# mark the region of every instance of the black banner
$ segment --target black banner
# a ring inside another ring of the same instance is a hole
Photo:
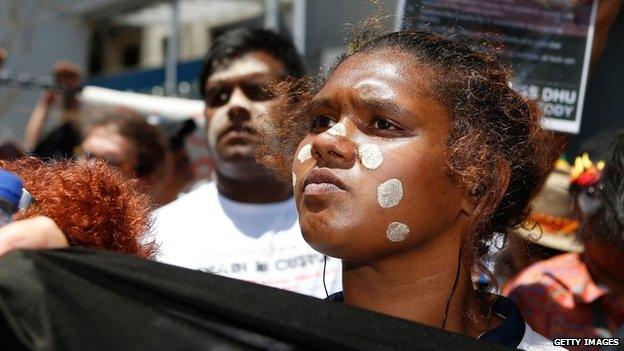
[[[350,350],[505,350],[505,347],[365,310],[353,308],[341,303],[318,299],[272,288],[105,251],[72,248],[64,250],[16,252],[0,259],[0,346],[2,350],[19,349],[46,350]]]

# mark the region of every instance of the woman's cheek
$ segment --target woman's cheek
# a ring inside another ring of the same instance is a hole
[[[407,174],[401,165],[405,162],[398,147],[389,147],[379,146],[371,143],[360,146],[358,150],[358,155],[362,164],[361,178],[368,181],[361,182],[368,189],[359,189],[367,198],[361,203],[367,203],[365,212],[368,213],[366,227],[374,231],[373,235],[387,242],[396,243],[403,241],[409,237],[411,230],[407,222],[408,217],[405,210],[405,193],[411,191],[406,188],[402,179]]]
[[[400,210],[401,207],[405,207],[405,205],[401,206],[401,203],[403,199],[403,184],[399,178],[392,178],[380,184],[377,189],[377,200],[378,204],[383,211],[396,207]],[[406,239],[410,233],[410,227],[403,221],[399,221],[399,217],[403,216],[397,216],[397,218],[391,221],[386,227],[385,234],[387,239],[392,242],[400,242]],[[400,213],[404,211],[396,211]]]
[[[303,173],[306,167],[303,163],[311,162],[312,157],[311,150],[312,145],[309,137],[306,137],[301,143],[295,153],[292,165],[292,181],[293,191],[295,195],[295,198],[298,203],[302,195],[302,186],[305,179],[305,174]]]
[[[368,178],[373,181],[369,186],[374,188],[374,196],[367,196],[369,203],[373,202],[374,206],[367,206],[369,211],[379,214],[371,225],[385,241],[393,245],[404,241],[422,231],[428,231],[427,224],[435,213],[429,213],[428,207],[438,208],[439,204],[439,199],[442,195],[439,189],[440,183],[444,183],[443,165],[436,149],[425,148],[420,144],[424,141],[419,138],[411,138],[380,146],[380,156],[370,158],[382,160],[377,168],[364,170],[363,179]]]

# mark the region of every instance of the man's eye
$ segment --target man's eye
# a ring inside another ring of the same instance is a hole
[[[317,130],[330,128],[331,127],[337,123],[334,120],[328,116],[318,116],[314,118],[313,125],[313,130]]]
[[[380,118],[379,118],[374,121],[374,127],[378,129],[389,130],[397,130],[399,129],[395,124],[391,122],[386,119]]]
[[[231,93],[231,89],[225,87],[222,88],[215,88],[211,89],[206,92],[206,103],[211,107],[219,107],[225,105],[229,101]]]
[[[274,96],[268,87],[263,85],[249,84],[241,84],[241,87],[248,98],[253,101],[265,101],[270,100],[274,98]]]

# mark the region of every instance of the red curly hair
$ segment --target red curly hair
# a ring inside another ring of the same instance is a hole
[[[139,192],[136,181],[125,178],[120,171],[110,166],[103,161],[94,159],[75,161],[66,160],[44,162],[31,156],[13,161],[0,161],[0,167],[16,174],[22,179],[24,186],[34,197],[34,203],[14,216],[16,220],[42,215],[53,219],[66,236],[70,245],[82,246],[109,250],[150,259],[154,257],[157,247],[148,236],[151,225],[150,219],[151,205],[149,195]]]

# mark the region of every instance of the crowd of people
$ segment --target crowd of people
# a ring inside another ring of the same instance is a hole
[[[289,38],[268,30],[241,28],[224,33],[214,41],[206,57],[199,81],[205,105],[205,131],[208,149],[215,166],[214,178],[178,196],[191,182],[188,158],[183,151],[183,138],[193,126],[171,134],[131,111],[115,110],[87,123],[89,113],[75,97],[82,80],[79,68],[65,62],[54,66],[55,79],[64,87],[63,94],[45,93],[33,112],[27,128],[23,150],[5,157],[0,166],[21,175],[36,204],[0,230],[0,255],[16,250],[87,246],[127,253],[169,264],[279,288],[424,324],[475,338],[527,350],[557,349],[551,338],[624,338],[624,206],[624,132],[612,132],[587,142],[571,164],[553,160],[554,137],[541,126],[539,107],[510,87],[511,72],[492,54],[477,52],[461,42],[419,30],[407,30],[357,40],[323,80],[305,78],[304,63]],[[57,128],[42,137],[52,104],[62,105]],[[71,199],[73,187],[79,189],[81,206],[58,206]],[[53,187],[41,184],[49,176]]]

